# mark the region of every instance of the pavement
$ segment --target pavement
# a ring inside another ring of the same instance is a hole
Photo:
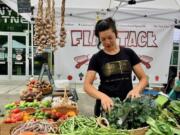
[[[14,95],[19,94],[20,91],[26,88],[26,85],[27,81],[25,80],[0,80],[0,96],[1,94]]]
[[[19,95],[19,94],[22,90],[26,89],[26,85],[28,81],[29,80],[0,80],[0,115],[4,114],[5,110],[4,109],[4,105],[10,103],[14,102],[15,101],[20,100]],[[78,103],[79,110],[80,114],[82,114],[86,115],[91,116],[93,115],[93,111],[95,100],[89,96],[83,91],[83,87],[82,84],[71,84],[70,87],[75,88],[77,92],[78,97],[79,99],[77,103]]]

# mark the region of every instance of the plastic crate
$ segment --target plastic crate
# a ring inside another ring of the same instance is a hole
[[[149,90],[145,89],[143,92],[144,95],[148,95],[157,96],[159,92],[160,91],[153,90]]]

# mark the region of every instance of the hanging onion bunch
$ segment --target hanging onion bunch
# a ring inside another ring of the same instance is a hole
[[[65,11],[65,0],[62,0],[61,11],[61,23],[60,36],[60,40],[59,45],[60,47],[64,47],[66,42],[65,43],[66,36],[66,32],[64,23]]]

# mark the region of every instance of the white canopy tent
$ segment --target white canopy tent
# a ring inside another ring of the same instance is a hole
[[[152,18],[154,20],[168,21],[172,21],[176,23],[180,23],[180,0],[136,0],[136,4],[130,5],[128,3],[129,0],[77,0],[66,0],[66,18],[76,17],[79,19],[80,18],[86,20],[95,20],[97,14],[101,16],[101,17],[114,16],[115,19],[121,21],[127,21],[136,20],[139,18],[149,18],[152,22]],[[17,0],[0,0],[4,3],[17,12],[18,11],[17,4]],[[61,0],[55,0],[56,15],[57,19],[60,15]],[[38,0],[31,0],[31,4],[34,8],[34,16],[36,16],[38,5]],[[31,13],[21,13],[22,16],[29,21],[31,21]]]
[[[179,25],[180,27],[180,0],[66,0],[65,22],[70,23],[73,19],[73,23],[80,22],[95,23],[97,18],[97,17],[102,18],[108,17],[111,16],[119,23],[127,23],[125,22],[132,23],[138,22],[149,23],[169,23],[173,25]],[[38,0],[31,0],[31,6],[34,6],[33,15],[30,13],[21,13],[20,15],[30,22],[31,22],[31,18],[32,18],[36,17],[38,6]],[[57,25],[61,24],[60,23],[60,16],[61,4],[62,0],[55,0],[56,22]],[[18,11],[17,0],[0,0],[7,5],[12,9],[17,12]],[[135,4],[129,5],[128,2],[130,1],[134,1],[137,3]],[[44,3],[46,3],[46,0],[43,0]],[[180,53],[179,56],[180,58]]]

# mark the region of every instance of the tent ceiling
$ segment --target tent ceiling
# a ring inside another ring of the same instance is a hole
[[[136,5],[128,5],[127,2],[129,0],[66,0],[66,14],[68,17],[81,17],[81,19],[90,19],[94,19],[97,17],[95,16],[97,12],[105,13],[104,17],[110,16],[114,16],[115,19],[121,20],[125,20],[141,18],[143,17],[151,19],[171,20],[174,21],[175,19],[180,20],[180,0],[153,0],[151,1],[147,0],[143,0],[144,2],[138,2],[139,1],[143,1],[141,0],[135,0],[137,1]],[[17,0],[2,0],[4,3],[14,10],[17,11]],[[55,0],[55,8],[57,16],[60,15],[61,0]],[[38,0],[31,0],[31,5],[35,7],[34,13],[36,14],[37,12]],[[24,13],[22,14],[21,14],[24,18],[30,21],[31,19],[31,14],[29,13]],[[68,15],[72,14],[73,12],[73,16],[69,16]],[[87,17],[87,15],[91,15],[91,17]],[[110,8],[110,11],[105,10]],[[72,9],[76,9],[77,10],[72,10]],[[46,2],[46,0],[43,1]]]
[[[153,1],[145,0],[136,0],[137,2],[137,4],[131,5],[127,5],[127,2],[128,0],[114,0],[114,4],[115,3],[123,2],[123,4],[127,6],[126,7],[131,8],[136,8],[151,9],[156,9],[160,10],[158,9],[169,10],[179,10],[180,8],[180,0],[151,0]],[[126,2],[124,2],[122,1],[126,1]],[[138,2],[139,1],[141,2]]]
[[[111,0],[66,0],[66,8],[90,8],[97,9],[108,8],[110,3],[111,3]],[[61,1],[63,0],[55,0],[55,4],[56,2],[55,6],[57,7],[61,7]],[[35,8],[38,4],[38,0],[31,0],[31,4],[35,6]]]
[[[161,9],[168,10],[166,9],[179,10],[180,8],[180,0],[155,0],[151,1],[147,0],[143,0],[145,2],[140,2],[134,5],[127,5],[127,1],[130,1],[128,0],[66,0],[66,8],[75,8],[96,9],[103,9],[112,8],[120,4],[118,3],[120,2],[124,3],[122,4],[127,6],[125,7],[136,8],[146,8]],[[55,0],[55,6],[57,7],[61,7],[61,0]],[[36,7],[37,7],[38,3],[38,0],[31,0],[31,4]],[[137,2],[142,0],[136,0]],[[14,0],[12,1],[16,1],[18,0]]]

